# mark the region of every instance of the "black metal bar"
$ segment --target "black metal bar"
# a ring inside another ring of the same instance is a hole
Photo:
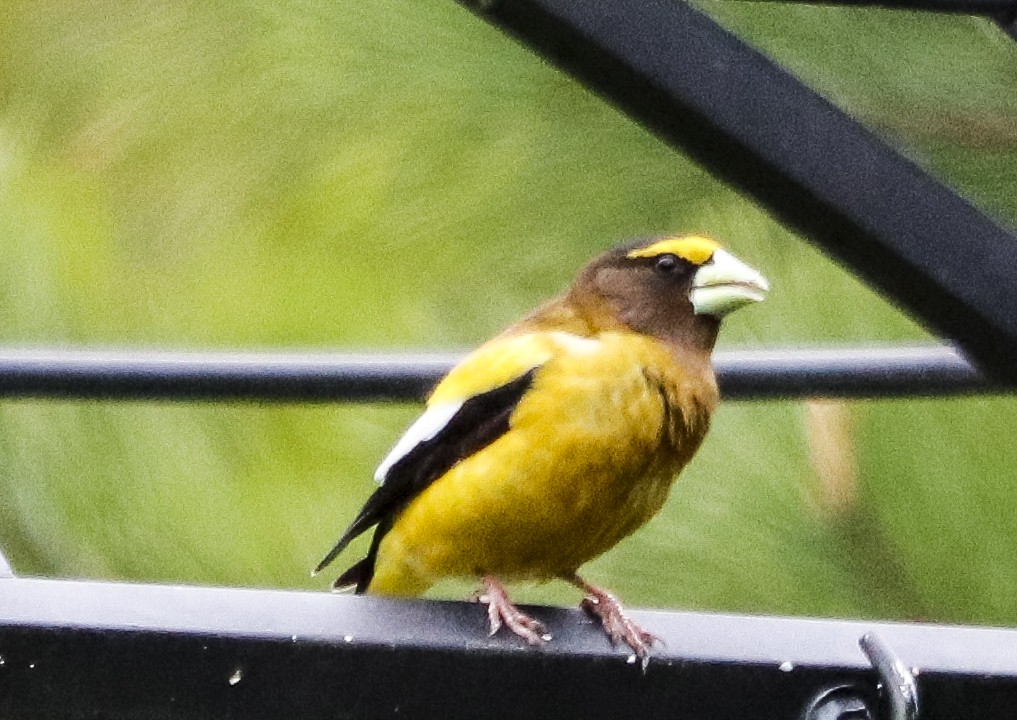
[[[555,637],[545,648],[530,648],[508,633],[487,637],[485,608],[473,603],[407,601],[317,593],[115,584],[13,578],[0,584],[0,714],[4,717],[192,718],[197,717],[291,718],[479,718],[611,717],[727,719],[797,717],[823,688],[851,682],[875,692],[877,676],[857,646],[860,636],[874,631],[908,667],[918,668],[923,720],[969,717],[1009,720],[1017,703],[1017,630],[688,613],[636,612],[636,618],[665,642],[657,647],[645,673],[578,610],[533,608]]]
[[[314,401],[420,400],[461,356],[453,353],[440,354],[250,353],[4,349],[0,351],[0,398],[59,398],[82,399]]]
[[[1017,379],[1017,294],[1012,290],[1017,271],[1017,238],[797,79],[692,6],[678,0],[630,0],[626,2],[579,0],[460,0],[483,17],[518,38],[735,187],[755,198],[790,226],[796,228],[936,332],[955,341],[980,367],[1000,378]]]
[[[738,2],[771,3],[779,3],[789,5],[832,5],[852,7],[877,7],[890,9],[981,15],[996,17],[1002,13],[1011,13],[1017,11],[1017,2],[1013,0],[738,0]]]
[[[869,398],[899,396],[925,396],[1012,392],[1005,384],[988,380],[958,352],[948,346],[924,346],[873,348],[806,348],[717,352],[715,356],[715,365],[722,394],[729,400],[754,400],[805,397]]]
[[[419,400],[462,356],[456,353],[376,354],[318,353],[314,354],[24,350],[0,350],[0,398],[40,398],[149,400],[340,401]],[[986,379],[955,350],[947,346],[923,346],[876,348],[795,348],[717,352],[714,358],[722,393],[731,400],[768,399],[815,396],[832,397],[879,397],[899,395],[938,395],[1010,392],[1006,385]]]
[[[1017,9],[1013,9],[1008,11],[1000,13],[995,19],[998,26],[1013,40],[1017,41]]]

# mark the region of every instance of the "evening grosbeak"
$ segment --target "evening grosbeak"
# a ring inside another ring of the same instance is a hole
[[[711,240],[697,235],[637,241],[607,252],[586,266],[567,290],[464,358],[434,389],[423,412],[379,465],[374,478],[381,484],[315,571],[323,569],[358,535],[377,525],[367,555],[337,578],[334,587],[381,595],[418,596],[442,578],[480,578],[492,634],[504,625],[533,645],[551,639],[543,625],[511,604],[501,581],[563,579],[584,591],[583,608],[600,619],[613,643],[626,642],[645,661],[654,638],[629,619],[613,595],[582,580],[577,570],[643,525],[661,509],[674,479],[701,445],[719,396],[710,358],[722,317],[740,307],[763,299],[769,287],[763,277]]]

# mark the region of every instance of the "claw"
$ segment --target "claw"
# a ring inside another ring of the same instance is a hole
[[[660,642],[659,638],[644,630],[628,617],[620,603],[611,593],[590,584],[578,576],[568,579],[587,594],[580,605],[587,613],[599,619],[613,646],[624,644],[631,648],[640,661],[644,673],[648,665],[652,647],[655,643]]]
[[[552,639],[545,626],[535,619],[527,615],[511,604],[504,588],[498,580],[492,576],[485,576],[483,580],[486,591],[478,596],[478,601],[487,604],[490,631],[489,635],[494,636],[503,626],[507,626],[511,631],[531,645],[541,645]]]

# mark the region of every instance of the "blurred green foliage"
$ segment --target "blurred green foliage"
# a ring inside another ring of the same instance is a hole
[[[772,279],[772,298],[728,321],[721,346],[919,341],[928,334],[798,237],[594,96],[449,0],[393,4],[361,0],[207,3],[0,0],[0,342],[11,345],[201,348],[467,349],[565,285],[583,261],[622,238],[671,231],[704,231],[721,239]],[[1017,405],[1010,399],[864,401],[845,409],[850,503],[833,503],[809,454],[811,431],[803,403],[732,403],[722,407],[707,445],[679,483],[661,518],[587,569],[633,605],[1002,623],[1017,623],[1017,506],[1010,501]],[[418,409],[399,405],[200,405],[10,401],[0,404],[0,544],[21,574],[316,588],[327,584],[307,574],[372,489],[371,469]],[[701,6],[1005,220],[1017,220],[1017,47],[985,20],[865,10],[726,4],[713,0]],[[519,596],[572,604],[575,592],[550,585]]]

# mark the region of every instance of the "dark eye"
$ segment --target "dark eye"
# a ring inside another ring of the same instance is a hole
[[[654,267],[656,272],[662,275],[672,275],[677,272],[681,265],[678,257],[672,254],[664,254],[656,258]]]

